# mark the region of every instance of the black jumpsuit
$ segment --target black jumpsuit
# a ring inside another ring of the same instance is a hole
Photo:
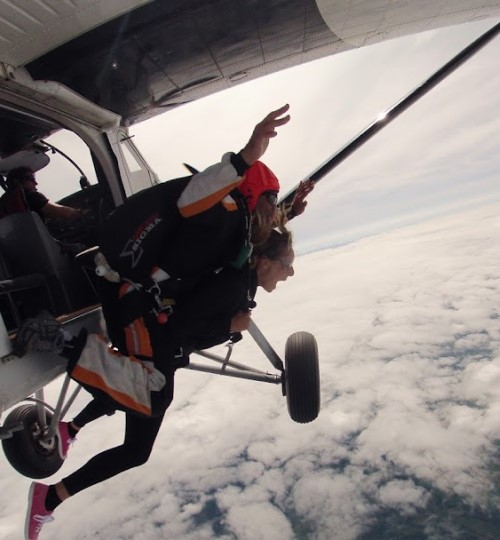
[[[159,333],[153,333],[151,337],[158,342],[156,346],[170,354],[180,343],[187,350],[206,348],[225,341],[230,337],[231,317],[239,311],[247,309],[253,302],[257,284],[255,271],[249,270],[246,264],[241,270],[229,266],[219,273],[210,275],[198,285],[178,308],[172,317]],[[80,469],[63,480],[64,485],[71,495],[107,479],[133,467],[143,465],[149,458],[166,410],[173,398],[175,368],[168,362],[164,362],[160,369],[165,374],[167,383],[162,394],[165,406],[162,413],[152,418],[140,417],[131,413],[126,413],[126,426],[124,444],[105,451],[95,456]],[[73,421],[82,428],[89,421],[114,411],[113,405],[95,398]]]
[[[126,210],[127,203],[117,209],[116,222],[108,221],[108,232],[101,246],[110,264],[124,276],[131,279],[148,280],[152,265],[158,266],[174,278],[190,278],[201,283],[197,286],[191,284],[179,294],[179,307],[166,325],[159,324],[150,310],[149,300],[146,296],[140,313],[131,313],[135,309],[123,310],[119,284],[103,283],[101,299],[109,336],[114,346],[125,354],[137,354],[129,348],[125,329],[129,323],[139,321],[146,328],[154,366],[165,375],[166,385],[153,399],[157,400],[158,417],[146,418],[127,413],[124,444],[96,455],[80,469],[62,481],[71,495],[128,469],[145,463],[148,459],[165,413],[173,398],[174,387],[175,355],[180,345],[194,345],[203,339],[207,343],[221,342],[228,337],[231,317],[240,309],[248,308],[249,293],[253,298],[256,288],[252,273],[246,263],[242,269],[232,268],[228,263],[239,258],[240,251],[249,248],[250,219],[246,203],[233,188],[240,182],[246,166],[238,155],[225,155],[221,164],[213,166],[203,173],[202,182],[189,182],[178,200],[179,216],[168,214],[169,205],[162,206],[170,217],[162,223],[158,208],[154,208],[141,220],[136,218],[121,241],[115,236],[122,232],[120,225],[125,225],[129,216],[142,207],[140,193],[130,203],[132,212]],[[114,404],[95,399],[74,419],[75,424],[81,427],[90,421],[114,410]],[[221,178],[226,189],[213,189]],[[210,272],[224,266],[228,269],[216,274]],[[151,197],[148,190],[142,197]]]

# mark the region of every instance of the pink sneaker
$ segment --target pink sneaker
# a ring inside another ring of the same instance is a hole
[[[64,422],[59,422],[56,433],[58,446],[58,451],[61,459],[66,459],[70,445],[74,442],[75,439],[70,437],[68,430],[68,423]]]
[[[45,506],[45,500],[48,488],[46,485],[34,482],[31,485],[28,498],[28,507],[25,525],[25,536],[26,540],[37,540],[40,532],[44,524],[54,520],[52,516],[52,512],[48,511]]]

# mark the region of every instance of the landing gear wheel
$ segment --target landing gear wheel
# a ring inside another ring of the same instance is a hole
[[[36,405],[23,405],[10,412],[4,423],[4,427],[14,426],[21,422],[25,428],[18,431],[14,431],[11,438],[3,439],[2,444],[5,455],[10,463],[16,471],[25,476],[35,479],[46,478],[57,472],[64,462],[59,455],[55,436],[51,441],[43,441],[43,428],[40,424]],[[47,424],[49,424],[52,417],[51,411],[46,411]]]
[[[300,423],[307,423],[312,421],[318,416],[320,408],[320,383],[318,353],[317,342],[312,334],[302,331],[290,335],[286,342],[285,353],[285,390],[289,414],[293,421]]]

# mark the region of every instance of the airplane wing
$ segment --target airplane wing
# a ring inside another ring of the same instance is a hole
[[[404,35],[449,25],[500,15],[500,0],[422,0],[418,2],[395,0],[381,2],[342,0],[226,0],[125,1],[119,2],[87,0],[78,2],[78,6],[41,0],[24,4],[22,10],[13,2],[1,0],[0,36],[7,38],[0,42],[0,60],[13,67],[25,66],[32,78],[56,81],[62,83],[93,102],[120,115],[126,125],[141,121],[188,102],[264,75],[319,58]]]

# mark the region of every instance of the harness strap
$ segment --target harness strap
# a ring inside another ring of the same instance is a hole
[[[170,275],[161,268],[156,267],[152,270],[150,280],[146,283],[135,282],[122,276],[111,267],[102,252],[98,252],[95,256],[94,261],[96,265],[95,270],[97,275],[111,282],[117,283],[121,283],[118,296],[120,300],[133,291],[141,291],[150,295],[154,301],[151,311],[157,318],[158,322],[162,324],[166,323],[169,315],[173,312],[172,304],[164,302],[161,296],[161,289],[159,283],[166,281],[170,279]]]

